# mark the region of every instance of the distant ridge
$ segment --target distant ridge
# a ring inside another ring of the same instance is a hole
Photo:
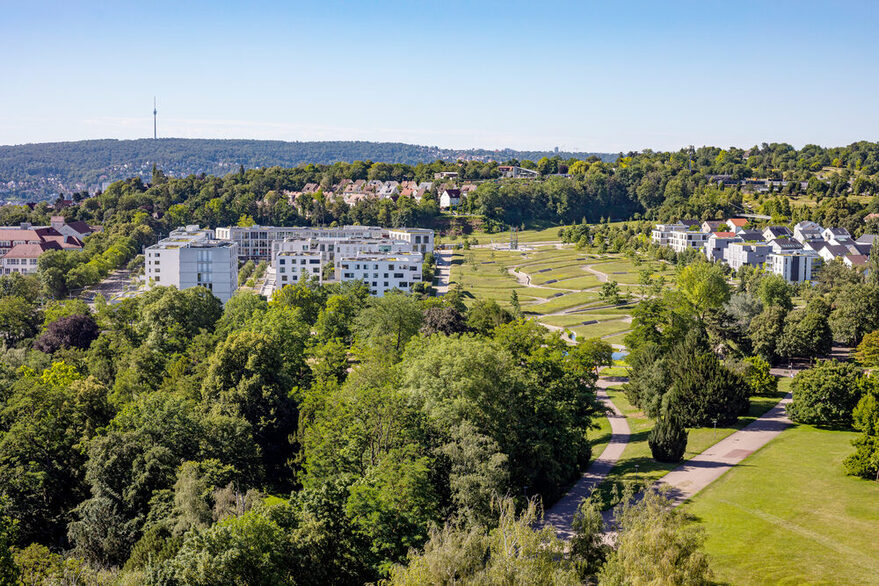
[[[582,158],[596,156],[606,161],[613,161],[619,155],[608,153],[465,149],[452,149],[388,142],[345,141],[292,142],[267,140],[166,138],[162,139],[115,140],[110,139],[0,146],[0,199],[43,199],[58,194],[85,190],[94,191],[106,183],[138,175],[149,178],[153,163],[170,175],[179,176],[202,173],[220,175],[236,170],[242,165],[246,168],[277,166],[291,167],[301,164],[329,164],[340,162],[366,161],[409,164],[428,163],[438,160],[455,161],[459,159],[502,162],[512,159],[535,161],[543,157]]]

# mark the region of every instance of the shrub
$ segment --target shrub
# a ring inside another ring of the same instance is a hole
[[[682,461],[687,445],[687,432],[678,416],[672,413],[667,413],[658,419],[648,438],[648,443],[654,459],[660,462],[667,462],[674,463]]]
[[[792,385],[793,400],[788,409],[789,416],[796,422],[825,426],[851,427],[852,421],[852,413],[862,394],[861,372],[854,364],[826,361],[813,368],[800,372],[795,378]]]

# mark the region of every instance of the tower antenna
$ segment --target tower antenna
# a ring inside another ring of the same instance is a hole
[[[154,108],[153,112],[154,118],[154,140],[157,139],[157,111],[156,102],[156,98],[154,95]]]

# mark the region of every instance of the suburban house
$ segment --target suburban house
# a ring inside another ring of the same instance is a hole
[[[792,236],[792,232],[788,228],[784,226],[767,226],[763,231],[763,236],[764,240],[768,241],[777,239],[782,238],[789,238]]]
[[[454,206],[460,205],[461,199],[461,190],[450,188],[443,191],[440,197],[439,207],[442,209],[448,209]]]
[[[809,240],[822,240],[822,228],[817,223],[810,221],[802,221],[795,225],[794,230],[794,238],[802,243],[804,243]]]
[[[745,218],[731,218],[727,220],[726,219],[726,223],[734,233],[738,233],[742,232],[745,228],[746,224],[748,224],[749,220]]]

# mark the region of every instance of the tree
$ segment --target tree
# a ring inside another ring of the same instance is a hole
[[[0,584],[7,585],[19,584],[18,580],[21,575],[20,569],[14,558],[13,553],[18,536],[18,522],[7,514],[6,497],[0,500]]]
[[[745,359],[746,368],[744,373],[744,377],[751,391],[751,395],[764,396],[772,396],[777,392],[778,386],[778,379],[770,373],[770,365],[765,359],[759,356],[753,356]]]
[[[754,352],[771,363],[777,358],[777,343],[783,332],[786,313],[781,306],[772,306],[766,308],[757,316],[751,322],[748,333]]]
[[[686,266],[678,275],[678,287],[684,298],[699,316],[703,316],[707,310],[720,307],[729,299],[730,293],[729,287],[722,269],[719,265],[705,262],[699,262],[694,264]]]
[[[396,586],[414,586],[424,584],[507,584],[514,585],[551,584],[561,586],[581,585],[576,569],[564,552],[565,546],[551,527],[535,528],[539,523],[539,509],[532,500],[519,516],[512,498],[502,498],[494,501],[497,519],[493,529],[482,526],[459,526],[448,523],[441,529],[433,529],[422,553],[411,551],[406,565],[396,565],[390,570],[389,584]]]
[[[594,491],[589,497],[582,500],[574,516],[571,527],[573,532],[570,542],[571,558],[574,562],[581,578],[584,582],[591,583],[596,582],[595,578],[604,564],[611,549],[604,539],[604,521],[597,495]]]
[[[679,585],[706,585],[710,583],[711,573],[707,557],[703,550],[705,535],[702,529],[689,521],[682,511],[673,507],[669,500],[655,490],[648,489],[640,500],[625,498],[615,511],[615,523],[618,529],[617,548],[610,553],[607,561],[599,575],[599,583],[616,586]]]
[[[648,437],[648,442],[653,458],[660,462],[678,463],[682,461],[686,450],[688,435],[679,415],[675,411],[675,405],[669,404],[661,417],[657,420]]]
[[[866,334],[857,348],[855,354],[859,363],[866,367],[874,368],[879,366],[879,330]]]
[[[621,303],[621,299],[620,295],[619,286],[616,281],[610,281],[603,284],[599,292],[599,297],[603,300],[615,305]]]
[[[792,310],[786,317],[783,332],[777,343],[776,351],[778,355],[784,358],[806,357],[811,358],[828,354],[832,348],[833,336],[826,315],[820,312],[807,309]]]
[[[879,285],[861,284],[848,284],[837,290],[833,300],[833,304],[829,319],[830,325],[835,339],[852,346],[857,345],[865,334],[879,329]]]
[[[74,348],[87,349],[90,345],[99,335],[99,328],[93,317],[89,315],[72,315],[68,317],[62,317],[50,323],[45,333],[36,340],[35,346],[38,350],[49,353],[53,353],[62,348]]]
[[[416,334],[421,326],[423,315],[417,299],[400,292],[391,292],[381,297],[375,297],[370,299],[366,308],[362,310],[355,320],[354,325],[354,331],[357,338],[361,341],[378,348],[382,348],[395,353],[401,352],[407,341]]]
[[[441,307],[430,307],[424,310],[423,319],[420,332],[425,335],[431,335],[439,333],[446,335],[450,335],[462,333],[469,331],[465,317],[454,306],[445,306]]]
[[[788,408],[788,415],[796,422],[816,425],[838,427],[849,427],[852,423],[852,413],[862,394],[861,372],[854,364],[831,361],[825,361],[810,369],[802,371],[796,375],[792,384],[793,399]]]
[[[476,331],[485,335],[489,335],[495,328],[503,324],[508,323],[514,319],[510,312],[504,309],[493,299],[478,299],[469,310],[467,322],[469,327]]]
[[[844,465],[848,474],[874,480],[879,476],[879,395],[876,381],[871,377],[866,385],[868,390],[859,401],[853,413],[853,427],[862,433],[852,442],[857,451],[844,459]]]
[[[38,332],[41,319],[38,309],[30,302],[21,297],[15,296],[0,297],[0,336],[6,345],[13,345],[24,339],[32,337]]]
[[[774,274],[767,274],[760,278],[756,293],[764,306],[770,306],[777,305],[789,311],[793,307],[791,286],[782,276]]]

